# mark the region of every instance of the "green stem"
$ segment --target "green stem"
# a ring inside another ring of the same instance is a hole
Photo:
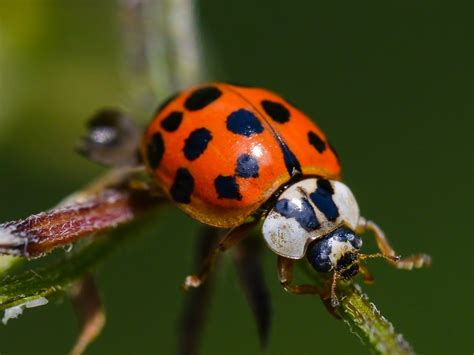
[[[122,5],[122,30],[124,41],[125,63],[128,80],[128,86],[132,94],[132,105],[138,106],[137,110],[149,110],[149,106],[154,107],[178,90],[201,81],[205,76],[205,68],[203,62],[200,43],[200,34],[197,24],[194,0],[123,0]]]
[[[200,33],[198,28],[195,7],[196,2],[193,0],[161,0],[164,10],[165,34],[164,38],[168,38],[167,45],[168,64],[174,69],[170,71],[170,80],[175,90],[183,89],[185,87],[200,82],[205,76],[206,69],[204,65],[201,53]]]
[[[377,308],[376,306],[362,290],[360,286],[353,281],[349,282],[339,281],[337,285],[336,293],[338,298],[339,304],[337,308],[333,309],[328,298],[323,302],[328,309],[332,311],[347,324],[351,333],[356,335],[361,341],[371,352],[376,354],[399,355],[410,355],[415,353],[410,344],[406,341],[401,333],[396,332],[391,322],[386,319]],[[322,274],[315,274],[313,269],[306,263],[300,263],[299,267],[306,281],[327,289],[332,281],[331,275],[322,276]]]
[[[377,308],[361,290],[358,285],[351,283],[347,283],[338,285],[338,296],[340,300],[340,305],[337,310],[337,312],[349,327],[352,333],[356,334],[361,340],[365,344],[375,353],[379,354],[402,355],[414,354],[414,351],[408,342],[404,339],[402,334],[396,332],[392,324],[383,316]]]

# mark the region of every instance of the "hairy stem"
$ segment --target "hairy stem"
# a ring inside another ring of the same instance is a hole
[[[131,236],[136,236],[144,233],[153,221],[151,220],[147,224],[145,219],[141,218],[135,222],[111,232],[106,236],[97,237],[94,241],[89,243],[69,253],[64,253],[58,260],[52,260],[45,266],[25,271],[17,275],[11,275],[3,279],[0,285],[0,310],[4,310],[11,307],[42,297],[47,297],[66,290],[71,284],[74,281],[81,278],[120,244]]]
[[[377,308],[361,290],[358,285],[351,283],[339,284],[338,291],[338,295],[340,299],[340,305],[337,310],[337,313],[349,327],[352,333],[356,334],[364,344],[371,348],[372,352],[379,354],[402,355],[415,354],[409,343],[404,339],[402,334],[396,332],[392,324],[383,316]]]

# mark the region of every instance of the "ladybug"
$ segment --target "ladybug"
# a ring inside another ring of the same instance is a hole
[[[349,280],[361,272],[367,282],[372,277],[361,261],[368,258],[383,257],[397,268],[408,269],[430,265],[430,257],[424,253],[402,259],[398,257],[380,228],[373,222],[361,216],[357,202],[349,187],[341,181],[341,165],[336,152],[321,129],[305,114],[280,96],[266,89],[222,83],[210,83],[189,88],[173,96],[160,106],[142,137],[138,156],[134,153],[128,161],[126,152],[134,145],[126,143],[137,139],[140,131],[128,129],[127,118],[109,112],[100,114],[92,121],[86,149],[96,155],[95,160],[106,160],[108,148],[127,147],[114,158],[124,164],[135,159],[144,164],[160,191],[191,217],[205,224],[230,230],[209,256],[202,271],[185,279],[183,288],[197,287],[205,280],[220,253],[232,247],[259,226],[267,246],[278,256],[278,277],[285,290],[297,294],[308,293],[321,294],[320,288],[313,285],[292,285],[292,271],[295,261],[306,258],[318,273],[333,274],[329,297],[333,306],[338,304],[335,288],[338,279]],[[361,233],[373,231],[380,253],[367,255],[360,252],[362,245]]]

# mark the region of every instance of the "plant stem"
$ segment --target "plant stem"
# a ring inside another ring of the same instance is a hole
[[[361,340],[365,344],[375,353],[379,354],[402,355],[414,354],[414,351],[408,342],[404,339],[402,334],[396,332],[392,324],[383,316],[377,308],[361,290],[357,284],[351,283],[346,283],[338,285],[338,295],[340,299],[340,305],[337,310],[337,312],[349,327],[352,333],[356,334]]]
[[[124,241],[129,239],[131,235],[136,236],[144,233],[152,222],[146,223],[146,219],[141,218],[128,225],[117,229],[111,232],[106,236],[101,236],[74,251],[70,253],[65,253],[57,260],[51,260],[46,266],[30,270],[25,271],[17,275],[11,275],[1,281],[0,288],[0,311],[38,298],[50,296],[67,289],[73,281],[79,279],[94,267],[119,245]]]
[[[132,93],[132,99],[142,108],[157,105],[178,90],[202,80],[205,75],[205,71],[200,48],[200,35],[195,14],[195,1],[189,0],[122,0],[122,26],[128,83]]]

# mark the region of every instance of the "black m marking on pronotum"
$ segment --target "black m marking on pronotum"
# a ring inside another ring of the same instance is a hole
[[[329,221],[335,221],[339,216],[339,212],[337,207],[332,198],[334,191],[329,181],[324,179],[318,179],[317,183],[317,187],[316,191],[310,194],[310,199],[316,206],[325,216]]]
[[[297,204],[287,199],[279,199],[275,206],[275,210],[282,215],[287,218],[294,218],[300,225],[304,229],[309,232],[317,229],[320,225],[318,220],[311,205],[307,199],[303,198],[300,200],[302,204]]]

